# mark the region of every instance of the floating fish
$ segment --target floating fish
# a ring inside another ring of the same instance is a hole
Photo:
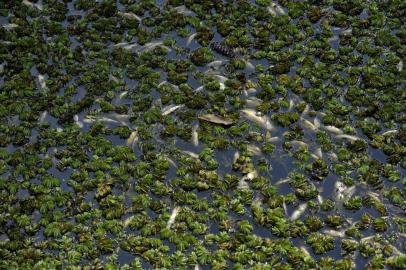
[[[134,144],[138,141],[139,137],[138,139],[138,133],[136,130],[132,132],[126,142],[127,146],[129,146],[133,149],[134,148]]]
[[[184,5],[180,5],[182,6],[178,6],[173,9],[176,10],[177,13],[182,14],[188,16],[194,16],[195,14],[194,12],[189,9]]]
[[[257,156],[259,156],[263,155],[261,150],[258,146],[251,144],[247,146],[247,150],[253,154]]]
[[[38,3],[33,3],[27,0],[23,0],[22,3],[23,4],[30,7],[34,7],[40,10],[43,10],[43,7],[42,0],[38,1]]]
[[[361,138],[353,135],[343,134],[339,135],[337,135],[336,138],[339,139],[347,139],[353,141],[362,140]]]
[[[251,109],[244,109],[240,111],[243,117],[255,123],[261,127],[267,130],[273,130],[274,128],[274,127],[271,123],[269,117],[265,116],[258,116],[255,110]]]
[[[198,136],[198,132],[197,132],[199,125],[197,124],[195,124],[192,129],[192,143],[195,147],[198,146],[199,142]]]
[[[178,214],[181,208],[178,206],[176,207],[172,210],[172,211],[171,215],[167,223],[167,227],[169,230],[174,223],[176,218],[176,217]]]
[[[345,230],[341,230],[339,231],[330,229],[326,229],[322,231],[323,233],[334,237],[338,237],[342,238],[345,237]]]
[[[305,127],[313,131],[317,131],[318,129],[315,125],[306,119],[302,118],[301,120]]]
[[[191,43],[195,38],[197,35],[197,33],[194,33],[190,35],[187,40],[186,45],[188,47],[189,47]]]
[[[46,84],[45,76],[40,74],[37,76],[40,87],[42,91],[44,91],[48,90],[48,88]]]
[[[403,62],[401,59],[400,62],[396,65],[398,66],[396,66],[399,72],[402,72],[403,68]]]
[[[345,133],[342,130],[334,126],[328,125],[327,126],[323,126],[323,129],[331,133],[333,133],[339,135]]]
[[[5,30],[9,31],[14,29],[18,27],[18,25],[13,23],[9,23],[11,24],[3,24],[2,26]]]
[[[301,204],[300,204],[298,208],[294,211],[290,217],[291,222],[292,221],[296,220],[304,213],[307,208],[307,203],[303,203]]]
[[[170,105],[164,108],[163,107],[162,114],[164,116],[168,115],[180,108],[184,107],[186,105],[182,104],[180,105]]]
[[[218,124],[220,124],[226,126],[232,125],[234,122],[234,121],[228,118],[222,117],[223,116],[219,116],[212,114],[206,114],[198,117],[198,119],[213,123]]]
[[[192,157],[193,158],[199,159],[199,155],[196,153],[189,151],[186,150],[182,151],[182,152]]]
[[[140,22],[141,22],[142,19],[140,17],[133,13],[129,12],[118,12],[118,16],[119,15],[127,19],[133,20],[134,19]]]

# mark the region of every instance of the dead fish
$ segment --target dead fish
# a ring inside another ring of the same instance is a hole
[[[239,150],[238,152],[237,150],[234,154],[233,159],[233,163],[235,163],[238,159],[240,156]]]
[[[102,121],[102,122],[118,124],[124,125],[131,128],[131,123],[129,122],[130,116],[128,115],[124,115],[116,113],[110,113],[102,116],[93,116],[87,115],[84,120],[84,122],[88,123],[92,123],[96,121]]]
[[[320,119],[316,116],[313,121],[315,127],[318,129],[322,126],[321,123]]]
[[[135,216],[131,216],[127,218],[122,222],[124,228],[127,228],[130,224],[134,217]]]
[[[317,197],[317,199],[320,205],[321,204],[323,203],[323,199],[321,195],[319,194]]]
[[[176,12],[187,16],[191,16],[195,15],[195,13],[187,8],[185,5],[180,5],[182,6],[178,6],[173,9],[177,11]]]
[[[190,151],[185,150],[183,151],[182,152],[192,157],[193,158],[199,159],[199,155],[195,153]]]
[[[282,179],[275,183],[275,185],[279,185],[287,183],[291,182],[290,181],[290,179],[289,178],[286,178]]]
[[[127,19],[133,20],[134,19],[140,22],[141,22],[142,19],[140,17],[133,13],[129,12],[118,12],[119,15]]]
[[[129,146],[133,149],[134,148],[134,144],[138,141],[138,134],[136,130],[132,132],[126,142],[127,146]]]
[[[243,117],[255,123],[261,127],[268,130],[273,130],[274,128],[274,127],[271,123],[269,117],[265,116],[258,116],[255,110],[251,109],[242,109],[241,112]]]
[[[23,0],[22,3],[23,4],[30,7],[34,7],[40,10],[43,10],[43,7],[42,0],[38,1],[38,3],[34,3],[30,2],[27,0]]]
[[[381,134],[382,135],[384,136],[396,133],[398,133],[398,130],[389,130]]]
[[[215,74],[214,77],[215,77],[220,81],[218,82],[225,83],[228,79],[228,78],[221,75]]]
[[[198,146],[199,142],[197,128],[198,130],[199,125],[197,124],[195,124],[192,129],[192,143],[194,146]]]
[[[307,115],[306,114],[309,112],[310,108],[310,107],[307,103],[305,107],[305,108],[301,114],[301,116]]]
[[[162,114],[164,116],[168,115],[180,108],[184,107],[185,105],[183,104],[181,105],[170,105],[164,108],[163,107]]]
[[[262,100],[255,97],[251,97],[246,100],[246,106],[249,108],[255,108],[261,105],[262,104]]]
[[[191,43],[195,38],[197,35],[197,33],[194,33],[190,35],[187,40],[186,45],[188,47],[189,47]]]
[[[48,90],[48,88],[46,84],[45,76],[40,74],[37,76],[39,83],[40,87],[42,91]]]
[[[315,155],[320,159],[322,159],[323,156],[321,147],[318,147],[314,152]]]
[[[18,25],[13,23],[9,23],[11,24],[3,24],[2,26],[5,30],[9,31],[14,29],[18,27]]]
[[[165,156],[165,159],[175,168],[177,168],[177,166],[175,162],[170,158],[167,156]]]
[[[261,156],[262,155],[262,151],[261,150],[258,146],[251,144],[247,146],[247,150],[253,154],[257,156]]]
[[[341,201],[348,197],[352,196],[355,192],[355,186],[347,187],[344,183],[340,181],[336,181],[335,186],[335,197],[337,201]]]
[[[353,141],[362,140],[361,138],[356,136],[345,134],[340,134],[342,135],[337,135],[336,138],[339,139],[347,139]]]
[[[73,118],[76,125],[77,125],[81,128],[83,128],[84,125],[83,124],[80,120],[79,122],[79,118],[78,114],[75,114]]]
[[[292,110],[294,107],[294,102],[292,98],[291,100],[290,98],[289,103],[288,111],[292,111]]]
[[[302,141],[296,140],[292,140],[291,142],[290,140],[290,144],[294,145],[292,146],[301,147],[306,147],[307,149],[308,145],[308,144]]]
[[[234,121],[228,118],[226,118],[212,114],[206,114],[198,117],[198,119],[213,123],[218,124],[220,124],[226,126],[232,125],[234,122]]]
[[[299,205],[298,209],[294,211],[290,217],[290,220],[293,221],[297,219],[304,213],[307,208],[307,203],[303,203]]]
[[[172,211],[171,215],[167,223],[167,228],[170,229],[170,227],[174,224],[176,217],[178,214],[180,210],[180,207],[178,206],[176,207],[172,210]]]
[[[330,229],[326,229],[322,231],[323,233],[334,237],[338,237],[342,238],[345,237],[345,230],[341,230],[339,231]]]
[[[399,72],[402,72],[403,68],[403,62],[401,59],[400,62],[396,65],[398,66],[396,66]]]
[[[42,112],[42,113],[39,119],[40,124],[41,123],[44,123],[47,116],[48,116],[48,112],[46,111]]]
[[[200,268],[199,264],[195,264],[194,269],[195,270],[200,270]]]
[[[226,61],[224,60],[216,60],[214,61],[213,61],[207,64],[206,66],[210,68],[218,68],[223,65]]]
[[[342,130],[334,126],[328,125],[327,126],[323,126],[323,129],[331,133],[333,133],[339,135],[345,133]]]
[[[315,125],[306,119],[302,118],[301,120],[305,127],[313,131],[317,131],[318,129]]]

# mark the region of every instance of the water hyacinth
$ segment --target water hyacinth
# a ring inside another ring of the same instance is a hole
[[[406,177],[405,68],[406,46],[405,7],[402,1],[354,1],[342,0],[320,1],[275,1],[117,0],[86,1],[26,0],[0,2],[0,265],[1,269],[354,269],[406,269]]]

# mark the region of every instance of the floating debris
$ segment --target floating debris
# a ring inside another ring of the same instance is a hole
[[[202,120],[213,123],[227,126],[231,125],[235,122],[234,121],[228,118],[222,117],[223,116],[219,116],[212,114],[206,114],[198,117],[201,121]]]

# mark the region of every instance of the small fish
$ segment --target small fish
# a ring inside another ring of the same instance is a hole
[[[382,135],[384,136],[392,134],[398,133],[398,130],[389,130],[381,134]]]
[[[166,160],[175,168],[177,168],[177,166],[175,162],[170,158],[167,156],[165,156]]]
[[[396,66],[399,72],[402,72],[403,68],[403,62],[401,59],[400,62],[396,65],[398,66]]]
[[[39,119],[40,124],[41,123],[44,123],[47,116],[48,116],[48,112],[46,111],[42,112],[42,113]]]
[[[192,129],[192,143],[195,147],[198,146],[199,142],[198,136],[198,132],[197,132],[199,125],[197,124],[195,124]]]
[[[164,116],[168,115],[180,108],[184,107],[186,105],[182,104],[180,105],[170,105],[164,108],[163,107],[162,114]]]
[[[195,14],[194,12],[188,9],[185,5],[180,5],[182,6],[178,6],[173,9],[176,10],[177,13],[182,14],[188,16],[194,16]]]
[[[262,100],[259,99],[255,97],[251,97],[246,100],[246,105],[247,107],[253,109],[251,108],[255,108],[261,105],[262,104]]]
[[[314,152],[315,155],[320,159],[324,158],[323,157],[322,151],[321,147],[318,147]]]
[[[261,150],[258,146],[251,144],[247,146],[247,150],[256,156],[260,156],[262,155],[262,151]]]
[[[303,203],[301,204],[300,204],[298,208],[294,211],[290,217],[291,222],[292,221],[296,220],[304,213],[307,208],[307,203]]]
[[[195,153],[190,151],[185,150],[183,151],[182,152],[192,157],[193,158],[199,159],[199,155]]]
[[[172,211],[171,215],[167,223],[167,227],[169,230],[174,223],[176,218],[176,217],[178,214],[181,208],[178,206],[176,207],[172,210]]]
[[[138,134],[136,130],[132,132],[126,142],[127,146],[129,146],[133,149],[134,148],[134,144],[138,141]]]
[[[130,224],[131,222],[134,218],[134,216],[131,216],[127,218],[122,222],[124,228],[127,228]]]
[[[83,128],[84,125],[83,124],[80,120],[79,122],[79,118],[78,114],[75,114],[73,118],[76,125],[77,125],[81,128]]]
[[[206,66],[212,68],[218,68],[224,64],[226,62],[223,60],[216,60],[214,61],[213,61],[207,64]]]
[[[124,98],[128,93],[128,91],[122,91],[124,92],[120,93],[119,98],[120,100]]]
[[[308,147],[308,144],[302,141],[297,140],[293,140],[289,142],[294,146],[304,147]]]
[[[213,123],[218,124],[220,124],[226,126],[232,125],[234,122],[234,121],[228,118],[222,117],[223,116],[219,116],[212,114],[206,114],[198,117],[198,119]]]
[[[338,230],[326,229],[322,231],[324,233],[334,237],[338,237],[342,238],[345,237],[345,232],[344,230],[336,231]]]
[[[197,33],[194,33],[190,35],[187,40],[186,45],[188,47],[189,47],[191,43],[195,38],[197,35]]]
[[[27,0],[23,0],[22,3],[23,4],[30,7],[34,7],[40,10],[43,10],[43,7],[42,0],[38,1],[38,3],[35,3],[35,4]]]
[[[18,27],[18,25],[13,23],[9,24],[3,24],[2,26],[5,30],[9,31],[14,29]]]
[[[322,126],[321,123],[320,119],[316,116],[313,121],[315,127],[318,129]]]
[[[301,119],[303,124],[304,124],[304,126],[313,131],[317,131],[318,129],[315,125],[306,119],[303,118]]]
[[[234,154],[233,159],[233,163],[235,163],[238,159],[240,156],[239,150],[238,152],[237,150]]]
[[[353,141],[362,140],[361,138],[356,136],[345,134],[340,134],[342,135],[337,135],[336,138],[339,139],[347,139]]]
[[[271,123],[269,117],[265,116],[258,116],[255,110],[249,109],[242,109],[241,112],[243,117],[255,123],[261,127],[267,130],[273,130],[274,128],[274,127]]]
[[[294,102],[292,98],[291,100],[290,98],[289,103],[288,111],[292,111],[292,110],[294,107]]]
[[[37,76],[39,83],[40,87],[42,91],[48,90],[48,88],[46,84],[45,76],[40,74]]]
[[[323,126],[323,130],[324,129],[329,132],[332,133],[339,135],[345,133],[342,130],[334,126],[328,125],[327,126]]]
[[[118,12],[119,15],[127,19],[133,20],[134,19],[140,22],[141,22],[142,19],[140,17],[133,13],[129,12]]]

